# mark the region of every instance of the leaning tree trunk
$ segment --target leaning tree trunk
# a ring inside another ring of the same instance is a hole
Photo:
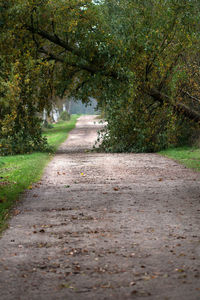
[[[164,94],[158,90],[154,89],[153,89],[148,92],[148,93],[151,97],[162,104],[165,102],[166,102],[173,106],[175,110],[178,114],[182,114],[185,117],[195,122],[200,123],[200,113],[192,109],[188,106],[185,104],[178,102],[177,101],[174,105],[170,97]]]

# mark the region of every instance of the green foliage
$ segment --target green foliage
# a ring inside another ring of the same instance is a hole
[[[102,148],[108,151],[157,151],[161,148],[180,144],[199,126],[200,118],[200,105],[199,72],[200,58],[199,54],[200,42],[200,5],[198,0],[150,0],[141,1],[135,0],[111,0],[95,2],[91,0],[42,1],[12,0],[5,5],[4,1],[0,1],[1,16],[0,59],[0,118],[3,122],[0,129],[0,138],[4,139],[2,128],[12,127],[10,131],[14,135],[24,131],[25,123],[29,122],[31,129],[36,122],[29,121],[29,115],[36,117],[45,108],[49,111],[56,95],[74,97],[88,104],[90,97],[96,98],[100,109],[104,112],[108,123],[103,139]],[[40,136],[31,132],[31,136]],[[28,111],[26,116],[24,120],[24,113]]]
[[[180,1],[117,1],[111,0],[104,3],[102,13],[110,27],[111,37],[118,50],[118,68],[122,71],[116,84],[107,84],[113,93],[105,92],[99,104],[105,114],[105,118],[108,123],[106,129],[101,132],[99,137],[102,141],[101,148],[106,151],[117,152],[153,152],[174,145],[181,145],[187,143],[190,135],[199,127],[200,117],[200,103],[198,99],[200,92],[198,83],[199,73],[197,66],[200,60],[197,56],[199,44],[199,36],[196,18],[199,13],[199,4],[195,1],[181,3]],[[199,113],[197,123],[191,118],[189,113],[192,108]],[[125,71],[126,77],[126,83],[123,77]],[[176,109],[179,105],[184,109]],[[182,102],[188,106],[182,107]],[[116,61],[116,55],[112,58]]]
[[[60,115],[60,119],[64,121],[66,121],[70,120],[70,114],[66,111],[62,111]]]
[[[0,155],[7,155],[21,153],[28,153],[34,151],[44,151],[48,147],[46,139],[42,138],[41,121],[38,114],[46,105],[44,97],[48,97],[48,92],[44,93],[44,89],[41,94],[39,89],[44,88],[40,81],[46,70],[46,66],[41,61],[35,60],[27,53],[22,56],[11,64],[10,68],[5,68],[3,75],[0,81],[0,89],[2,96],[0,95],[1,110],[0,111]],[[6,72],[9,74],[4,78]]]
[[[53,128],[53,124],[49,122],[46,120],[43,122],[42,128],[45,129],[52,129]]]
[[[150,114],[149,104],[148,98],[144,103],[144,99],[138,99],[134,102],[130,101],[128,105],[126,100],[123,102],[118,99],[118,100],[106,107],[105,119],[108,120],[108,124],[99,134],[99,141],[101,140],[100,150],[111,152],[155,152],[167,148],[171,145],[175,146],[178,145],[183,145],[187,143],[196,125],[192,123],[174,115],[172,110],[168,106],[162,107],[158,106],[153,108],[153,110]]]
[[[15,4],[11,1],[5,5],[0,3],[0,7],[3,7],[3,19],[8,22],[2,22],[2,30],[0,38],[0,124],[0,155],[7,155],[21,153],[27,153],[35,151],[46,151],[48,147],[46,139],[42,137],[41,123],[40,114],[44,108],[48,109],[52,105],[49,103],[50,87],[50,73],[54,65],[45,61],[37,56],[36,50],[33,46],[33,41],[27,37],[19,22],[14,24],[12,20],[13,13],[20,13],[13,11],[16,4],[17,10],[17,1]]]
[[[34,136],[30,136],[26,133],[25,135],[24,131],[19,131],[15,132],[11,135],[10,135],[5,138],[0,139],[1,144],[0,147],[0,154],[3,155],[9,155],[26,153],[30,153],[34,151],[51,151],[51,150],[47,143],[47,140],[41,136],[41,130],[39,130],[39,132],[34,131]]]

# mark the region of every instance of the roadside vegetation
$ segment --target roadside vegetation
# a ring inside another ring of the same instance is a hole
[[[62,121],[57,123],[50,129],[45,129],[43,136],[47,136],[48,143],[52,148],[53,152],[37,152],[29,154],[8,156],[0,156],[0,232],[6,225],[6,221],[9,216],[10,210],[18,199],[20,194],[26,189],[31,189],[31,185],[36,182],[40,180],[43,170],[46,165],[52,157],[53,153],[58,147],[67,137],[68,133],[74,128],[78,115],[73,115],[70,121]]]
[[[194,170],[200,171],[200,148],[192,147],[179,147],[177,148],[173,148],[161,151],[159,154],[163,155],[176,160],[180,163],[184,165],[189,168],[196,169]]]

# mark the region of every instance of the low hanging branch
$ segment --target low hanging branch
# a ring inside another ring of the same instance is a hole
[[[185,117],[189,119],[198,123],[199,122],[200,124],[200,113],[196,111],[195,111],[185,104],[178,102],[177,101],[174,105],[173,102],[170,98],[170,97],[162,93],[159,90],[153,89],[149,91],[148,94],[149,95],[162,104],[165,102],[166,102],[173,106],[176,112],[179,113],[180,113]]]
[[[190,108],[186,105],[182,103],[176,103],[176,105],[174,105],[175,108],[177,112],[179,112],[183,114],[183,115],[191,120],[196,121],[194,122],[199,122],[200,124],[200,113],[197,112]]]
[[[95,66],[94,61],[92,63],[88,62],[86,58],[84,58],[79,50],[70,46],[56,35],[54,34],[50,34],[47,32],[43,30],[37,29],[32,26],[28,25],[25,25],[25,28],[30,32],[38,35],[44,39],[45,39],[58,46],[59,46],[77,57],[81,62],[76,62],[78,63],[73,64],[73,66],[79,67],[84,70],[88,71],[92,75],[97,73],[99,72],[106,76],[108,76],[121,81],[127,80],[127,79],[126,75],[121,74],[117,73],[114,71],[108,71],[102,67],[98,66],[98,62]],[[48,53],[49,58],[51,55],[51,58],[61,62],[62,58],[58,58],[57,56],[52,53]],[[43,54],[44,53],[44,49],[42,49]],[[70,64],[69,61],[68,64]]]
[[[76,49],[69,46],[68,43],[66,43],[60,39],[57,35],[52,35],[43,30],[37,29],[34,28],[34,27],[26,25],[26,29],[32,33],[36,34],[49,41],[59,46],[67,51],[80,58],[81,58],[82,61],[83,59],[80,52]],[[93,74],[97,72],[98,71],[97,68],[96,69],[94,65],[87,64],[89,63],[85,60],[85,61],[86,62],[81,64],[81,68],[84,69]],[[50,55],[53,57],[53,54]],[[60,60],[61,59],[57,60],[60,61]],[[44,54],[44,51],[43,52]]]
[[[163,93],[156,89],[153,89],[149,91],[148,90],[147,94],[157,101],[162,104],[167,102],[170,105],[172,105],[177,113],[181,114],[187,118],[198,123],[199,121],[200,123],[200,113],[192,109],[188,106],[185,104],[178,102],[174,104],[171,98]],[[49,41],[61,47],[67,51],[80,58],[83,59],[79,50],[71,47],[57,36],[58,35],[52,35],[43,30],[37,29],[36,29],[32,26],[26,25],[26,29],[34,34],[36,34]],[[87,71],[92,74],[94,74],[100,72],[105,75],[113,77],[113,78],[118,80],[123,81],[127,79],[126,76],[119,75],[114,72],[107,72],[107,71],[103,69],[99,70],[98,67],[93,64],[89,64],[85,58],[85,62],[83,63],[74,63],[70,65],[74,67],[79,67],[79,68]],[[61,58],[51,53],[49,53],[43,49],[42,49],[41,53],[42,52],[48,55],[49,58],[52,59],[56,60],[60,62],[64,62],[65,61]]]

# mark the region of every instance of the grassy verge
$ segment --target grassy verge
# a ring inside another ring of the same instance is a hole
[[[6,219],[8,218],[10,209],[11,209],[21,193],[26,189],[31,187],[31,184],[38,181],[41,177],[43,170],[45,166],[49,161],[53,154],[45,153],[38,153],[40,152],[31,154],[8,156],[4,157],[0,156],[0,231],[2,231],[6,225]],[[74,114],[69,122],[60,122],[54,125],[53,129],[46,129],[44,134],[47,138],[50,145],[56,150],[58,147],[67,137],[68,132],[72,130],[74,127],[78,116]]]
[[[187,147],[182,147],[178,148],[175,148],[161,151],[159,154],[163,155],[176,160],[182,164],[189,168],[196,169],[194,170],[200,171],[200,150],[199,148]]]

